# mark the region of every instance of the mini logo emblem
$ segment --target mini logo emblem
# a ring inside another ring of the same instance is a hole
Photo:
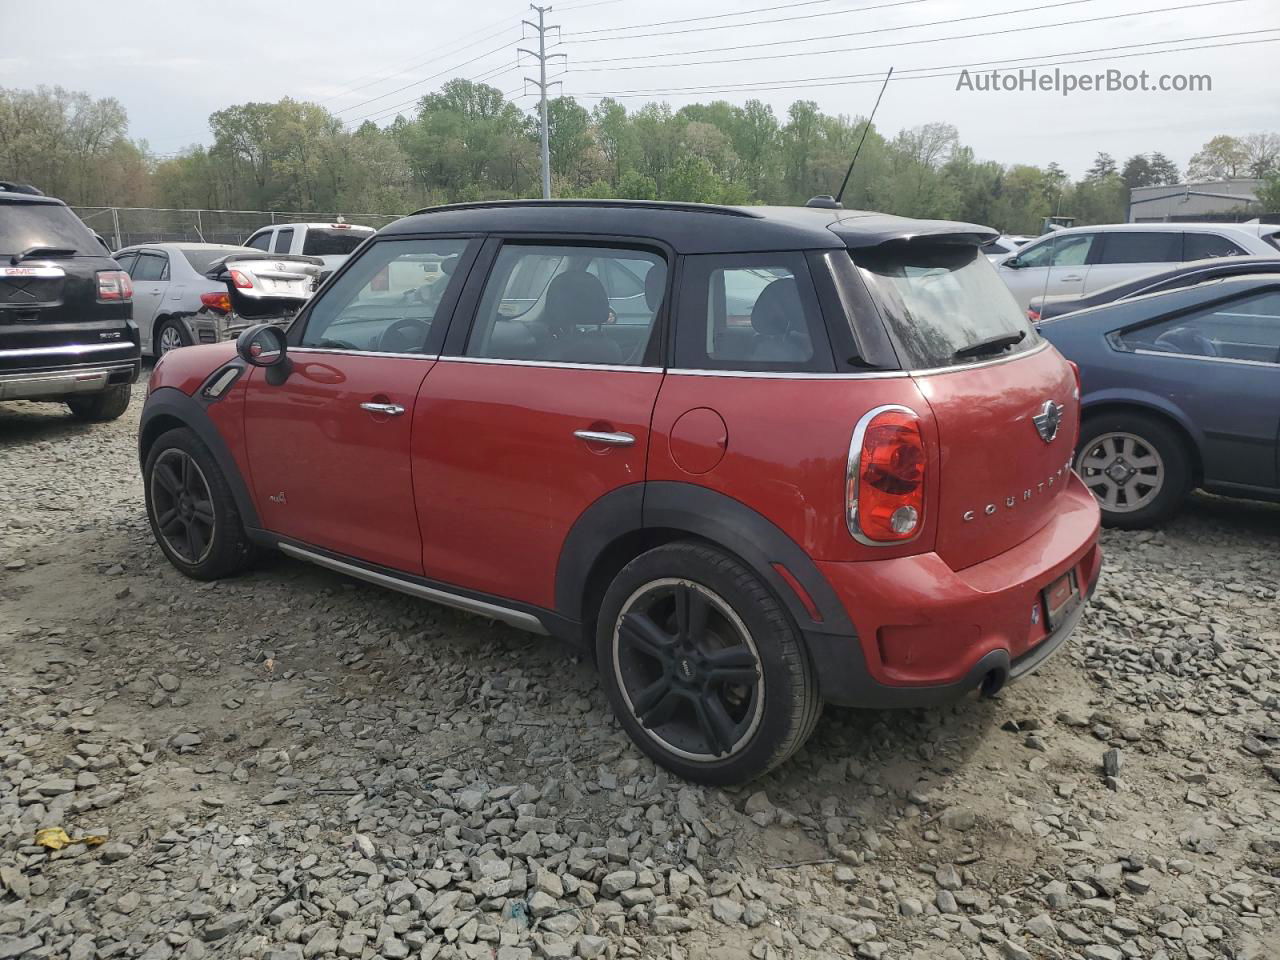
[[[1062,420],[1064,407],[1052,400],[1046,400],[1039,413],[1033,416],[1033,422],[1042,440],[1047,443],[1052,442],[1057,436]]]

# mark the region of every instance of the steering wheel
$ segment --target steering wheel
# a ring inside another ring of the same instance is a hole
[[[404,353],[421,351],[430,330],[430,323],[418,317],[404,317],[393,322],[379,335],[377,347],[379,351],[395,353]]]

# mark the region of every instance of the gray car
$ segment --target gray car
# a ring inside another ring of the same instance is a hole
[[[1082,427],[1074,466],[1100,503],[1104,522],[1117,527],[1145,527],[1171,516],[1189,491],[1198,487],[1221,495],[1280,501],[1280,275],[1270,274],[1221,278],[1181,289],[1123,300],[1042,322],[1039,332],[1080,368]]]
[[[158,356],[171,350],[196,343],[197,339],[190,318],[209,304],[209,297],[226,299],[227,292],[224,283],[206,278],[205,273],[214,262],[230,254],[259,252],[243,246],[198,243],[159,243],[129,246],[115,253],[114,258],[131,276],[133,283],[133,316],[140,330],[143,355]]]

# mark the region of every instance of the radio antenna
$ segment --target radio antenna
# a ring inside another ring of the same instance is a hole
[[[894,67],[890,67],[887,73],[870,116],[866,122],[859,142],[840,188],[834,199],[836,206],[839,206],[844,192],[847,186],[868,132],[873,122],[888,83],[892,75]]]

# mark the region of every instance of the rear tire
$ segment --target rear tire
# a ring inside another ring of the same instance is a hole
[[[252,565],[254,553],[225,476],[212,455],[194,432],[186,428],[177,428],[162,434],[150,448],[144,468],[144,488],[148,519],[157,542],[173,566],[186,576],[200,580],[222,579],[240,572]]]
[[[1164,522],[1179,509],[1193,485],[1192,457],[1185,442],[1173,427],[1156,417],[1140,413],[1106,413],[1084,421],[1075,461],[1075,469],[1098,500],[1105,526],[1127,529],[1145,528]]]
[[[194,342],[183,324],[171,319],[166,319],[157,326],[154,337],[153,354],[157,359],[167,353],[185,346],[191,346]]]
[[[732,785],[752,780],[787,760],[811,735],[822,707],[816,676],[791,617],[767,586],[739,561],[703,544],[680,542],[657,547],[636,558],[619,573],[605,593],[597,624],[597,658],[605,690],[617,718],[638,746],[655,761],[685,779],[710,785]]]
[[[66,403],[74,417],[85,422],[105,422],[117,419],[124,414],[129,405],[131,397],[131,385],[126,383],[110,387],[96,394],[67,398]]]

